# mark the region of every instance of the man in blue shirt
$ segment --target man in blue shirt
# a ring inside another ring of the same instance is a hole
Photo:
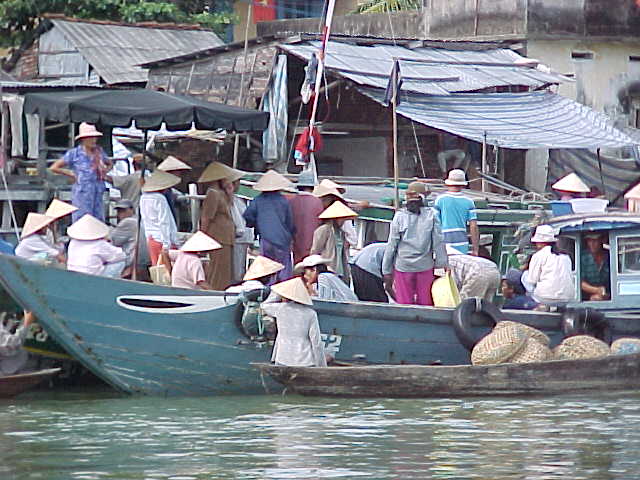
[[[505,300],[505,302],[502,307],[504,309],[532,310],[538,305],[534,299],[527,295],[521,280],[522,272],[516,269],[510,268],[502,279],[501,288],[501,292]]]
[[[474,202],[462,194],[462,188],[468,184],[464,170],[454,169],[449,172],[448,178],[444,182],[447,187],[447,192],[440,195],[435,199],[434,208],[440,221],[445,243],[465,254],[478,255],[479,249],[479,232]],[[472,247],[470,252],[467,231],[467,224],[469,228]]]

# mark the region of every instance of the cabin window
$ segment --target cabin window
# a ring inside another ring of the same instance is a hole
[[[632,237],[626,237],[618,238],[618,275],[633,274],[637,275],[640,274],[640,236],[636,236]]]

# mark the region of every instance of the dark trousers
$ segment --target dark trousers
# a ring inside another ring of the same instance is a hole
[[[384,288],[383,280],[380,278],[362,269],[356,265],[352,264],[351,267],[351,275],[353,283],[354,291],[360,301],[368,301],[388,303],[388,298]]]

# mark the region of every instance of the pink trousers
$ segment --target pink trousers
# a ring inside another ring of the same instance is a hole
[[[394,269],[393,281],[395,297],[396,303],[404,304],[425,305],[432,306],[433,304],[431,293],[431,289],[434,279],[434,273],[433,269],[419,272],[401,272]]]

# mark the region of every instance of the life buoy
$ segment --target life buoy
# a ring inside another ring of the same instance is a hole
[[[472,320],[473,316],[480,317],[487,326],[493,328],[501,318],[501,311],[492,303],[480,298],[467,298],[460,303],[458,307],[454,310],[452,317],[452,324],[457,337],[461,344],[470,351],[471,351],[476,344],[484,335],[478,335],[474,334]]]
[[[562,314],[560,322],[560,328],[563,333],[565,338],[577,335],[589,335],[604,341],[610,343],[612,339],[612,333],[610,323],[602,312],[592,308],[567,308]]]

